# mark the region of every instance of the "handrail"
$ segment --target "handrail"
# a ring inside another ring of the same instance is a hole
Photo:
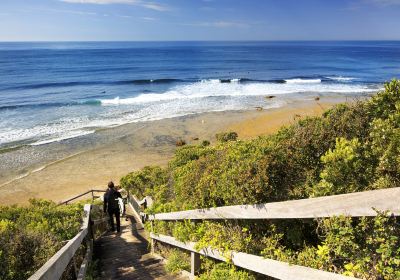
[[[63,201],[58,204],[59,205],[65,205],[63,204],[67,205],[70,202],[81,197],[86,195],[90,193],[91,193],[92,199],[93,201],[94,199],[94,192],[105,192],[103,193],[107,192],[105,190],[101,190],[91,189],[92,190],[88,190],[88,191],[81,194],[75,196],[69,199]]]
[[[322,279],[337,280],[347,280],[356,279],[358,278],[344,276],[342,275],[302,266],[287,264],[289,263],[269,259],[254,255],[240,252],[230,252],[230,260],[233,264],[239,267],[276,278],[286,280],[318,280]],[[210,248],[204,248],[200,250],[195,250],[196,242],[182,242],[177,240],[173,237],[164,235],[156,235],[151,233],[150,237],[153,239],[185,250],[221,261],[227,262],[229,259],[225,258],[223,253],[218,250]]]
[[[389,211],[395,215],[400,215],[400,187],[392,188],[345,194],[297,200],[250,205],[240,205],[219,207],[206,209],[199,209],[150,215],[149,220],[180,220],[189,219],[193,220],[214,219],[293,219],[322,218],[343,215],[355,217],[370,216],[377,216],[375,209],[382,211]]]
[[[144,221],[143,217],[144,213],[141,211],[141,207],[144,203],[146,200],[146,198],[145,198],[140,201],[139,202],[135,195],[133,195],[128,192],[127,200],[127,204],[132,208],[134,216],[142,228],[144,227]]]
[[[84,219],[83,224],[79,233],[65,245],[52,257],[33,275],[28,280],[46,280],[59,279],[62,275],[65,269],[68,265],[70,261],[80,246],[83,240],[86,236],[90,225],[89,221],[90,217],[91,205],[87,203],[84,207]]]
[[[165,213],[150,215],[148,220],[165,220],[165,221],[219,219],[300,219],[323,218],[342,215],[354,217],[371,216],[376,216],[379,211],[389,211],[391,215],[400,216],[400,187],[376,190],[346,194],[271,203],[251,205],[239,205]],[[231,252],[231,260],[234,265],[272,277],[285,280],[326,279],[357,279],[321,270],[295,265],[241,252]],[[199,254],[223,261],[228,261],[220,251],[206,248],[196,251],[194,242],[181,242],[170,236],[150,234],[153,248],[155,241],[171,245],[191,252],[191,271],[193,276],[199,269],[200,261]]]
[[[84,214],[83,223],[78,234],[70,240],[38,270],[27,280],[49,280],[60,279],[66,269],[84,240],[89,236],[88,245],[85,256],[78,273],[76,274],[77,279],[84,279],[89,262],[90,264],[93,247],[93,233],[92,226],[100,224],[108,221],[108,218],[104,218],[92,221],[90,216],[93,204],[84,204]]]

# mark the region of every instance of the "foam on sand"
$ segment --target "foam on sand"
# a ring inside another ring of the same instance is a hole
[[[146,93],[140,94],[134,97],[124,98],[117,97],[112,99],[104,99],[100,100],[102,105],[128,105],[144,103],[158,102],[171,100],[204,98],[213,97],[239,97],[254,96],[279,95],[310,92],[323,93],[361,93],[376,92],[378,88],[371,88],[366,85],[356,84],[347,84],[339,83],[335,84],[329,83],[321,83],[321,79],[293,79],[289,80],[285,83],[257,82],[249,83],[239,83],[238,81],[226,83],[218,79],[210,79],[184,85],[175,86],[166,92],[154,93]]]

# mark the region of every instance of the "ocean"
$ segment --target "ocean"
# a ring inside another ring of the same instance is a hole
[[[97,130],[129,123],[147,121],[212,111],[241,110],[253,109],[261,104],[266,109],[284,106],[286,98],[291,100],[328,96],[367,96],[381,89],[385,81],[400,77],[400,41],[350,41],[294,42],[74,42],[0,43],[0,149],[31,145],[42,145],[93,133]],[[272,95],[280,98],[264,98]]]

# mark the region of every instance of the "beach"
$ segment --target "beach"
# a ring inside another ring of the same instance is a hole
[[[30,198],[41,198],[48,199],[58,202],[91,189],[105,189],[107,182],[111,180],[118,183],[120,178],[128,173],[148,165],[155,165],[166,166],[176,150],[176,141],[180,139],[191,145],[200,144],[202,140],[208,140],[215,145],[215,134],[224,131],[234,131],[238,133],[240,139],[247,139],[275,132],[283,125],[290,124],[301,118],[318,115],[335,104],[346,101],[342,98],[326,98],[320,101],[310,100],[289,102],[283,107],[264,110],[259,109],[239,111],[211,112],[153,121],[127,124],[113,128],[101,130],[92,135],[88,135],[40,146],[29,146],[21,150],[11,151],[5,154],[0,154],[4,161],[5,157],[13,158],[14,162],[3,165],[2,175],[0,185],[0,204],[4,205],[15,204],[26,204]],[[22,153],[35,154],[35,150],[43,155],[42,159],[28,160],[19,166],[15,161],[18,157],[23,158]]]
[[[400,56],[400,0],[298,1],[247,1],[69,0],[50,0],[32,1],[15,0],[0,2],[0,247],[0,280],[49,279],[242,279],[373,279],[400,280]]]
[[[202,42],[92,42],[0,43],[0,71],[3,77],[0,81],[0,204],[27,203],[30,198],[46,198],[57,202],[91,189],[104,189],[110,179],[117,183],[122,176],[148,165],[166,165],[173,156],[177,141],[183,140],[190,145],[198,145],[205,139],[215,145],[215,133],[234,130],[242,140],[276,132],[283,124],[289,124],[308,115],[318,115],[333,104],[367,98],[382,88],[384,83],[394,75],[399,60],[398,55],[399,44],[380,42],[378,49],[375,42],[344,42]],[[379,55],[381,49],[390,55],[383,57]],[[365,63],[370,66],[366,72]]]

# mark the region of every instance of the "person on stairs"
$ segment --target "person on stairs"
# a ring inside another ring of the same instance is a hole
[[[105,194],[104,197],[104,213],[108,212],[110,219],[110,223],[112,231],[115,231],[114,222],[114,217],[115,215],[116,223],[116,227],[118,234],[120,231],[120,215],[119,202],[118,198],[122,198],[121,193],[116,190],[112,181],[111,180],[108,184],[108,189]]]

